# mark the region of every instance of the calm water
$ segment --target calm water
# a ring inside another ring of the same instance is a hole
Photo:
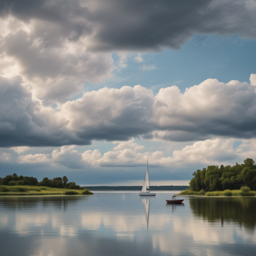
[[[55,255],[67,256],[74,255],[104,256],[117,255],[239,255],[256,255],[256,198],[201,198],[185,197],[184,205],[166,205],[165,199],[170,199],[173,193],[157,193],[156,197],[148,199],[139,197],[137,193],[105,193],[96,193],[92,196],[70,197],[18,197],[0,198],[0,255],[6,256]]]

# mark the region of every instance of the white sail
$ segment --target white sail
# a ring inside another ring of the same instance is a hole
[[[150,193],[150,189],[149,176],[148,163],[148,159],[147,161],[147,168],[145,177],[142,189],[140,195],[142,196],[151,195],[149,196],[154,196],[157,194],[153,193]]]
[[[149,176],[148,171],[147,169],[146,173],[142,189],[141,193],[142,192],[150,192],[149,181]]]

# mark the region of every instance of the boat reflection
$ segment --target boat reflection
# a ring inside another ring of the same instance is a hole
[[[145,214],[146,221],[147,227],[147,231],[148,229],[149,223],[149,219],[150,205],[150,199],[148,198],[144,199],[146,198],[142,199],[142,202],[144,206]]]
[[[182,207],[186,205],[184,203],[178,204],[168,204],[167,202],[166,207],[167,208],[171,208],[172,210],[172,214],[177,208]]]

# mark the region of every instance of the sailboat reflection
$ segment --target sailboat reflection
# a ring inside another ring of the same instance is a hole
[[[146,221],[147,225],[147,229],[148,231],[149,222],[149,218],[150,204],[150,199],[148,198],[146,199],[142,199],[142,202],[144,206],[145,212]]]

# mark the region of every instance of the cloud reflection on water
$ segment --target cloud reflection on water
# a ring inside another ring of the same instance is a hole
[[[28,249],[23,247],[21,255],[78,255],[82,253],[89,255],[137,255],[140,251],[142,255],[232,255],[236,255],[239,246],[241,253],[244,244],[249,244],[247,256],[256,248],[256,238],[254,222],[252,219],[248,220],[252,213],[246,212],[254,206],[256,200],[251,198],[240,201],[235,199],[229,201],[228,205],[221,198],[196,199],[185,199],[185,206],[165,206],[165,197],[171,197],[167,194],[158,194],[156,198],[150,200],[150,210],[148,228],[142,201],[137,194],[118,194],[101,194],[101,197],[94,196],[90,197],[76,197],[67,201],[64,197],[60,197],[58,203],[49,201],[45,203],[42,198],[25,201],[21,198],[10,202],[10,206],[7,199],[0,198],[0,245],[8,255],[13,255],[7,245],[13,239],[19,244],[26,240]],[[235,209],[241,213],[236,213]]]

